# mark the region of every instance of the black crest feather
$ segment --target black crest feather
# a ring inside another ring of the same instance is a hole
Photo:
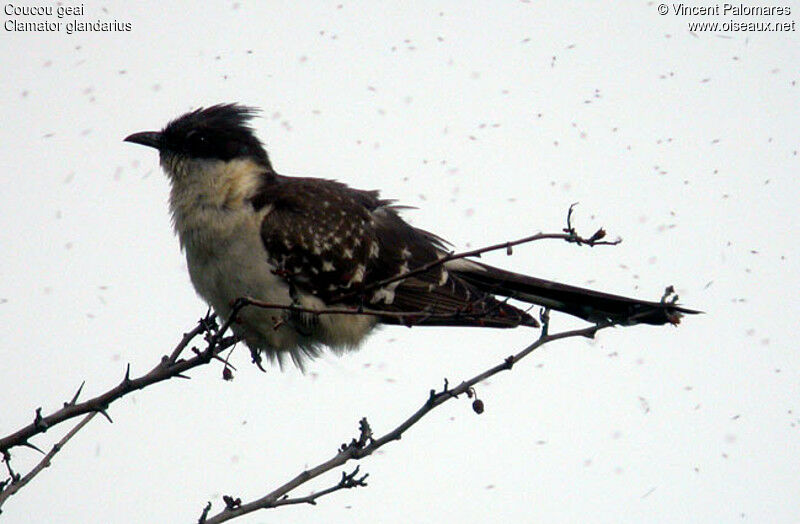
[[[254,129],[248,124],[258,113],[259,109],[232,103],[226,103],[198,109],[185,114],[170,122],[162,131],[165,148],[173,152],[199,158],[208,158],[226,160],[249,157],[267,167],[272,168],[262,142],[256,137]]]

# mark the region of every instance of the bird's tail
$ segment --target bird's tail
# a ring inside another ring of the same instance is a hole
[[[572,315],[591,322],[599,322],[610,321],[626,325],[642,323],[660,325],[669,323],[678,324],[683,314],[696,314],[701,312],[681,307],[673,302],[665,300],[658,302],[645,301],[563,284],[511,272],[473,261],[463,261],[447,269],[483,291],[546,307]]]

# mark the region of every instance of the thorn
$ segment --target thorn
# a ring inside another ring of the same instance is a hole
[[[65,403],[65,407],[68,406],[73,406],[75,405],[80,394],[85,384],[85,380],[84,380],[79,387],[75,393],[72,399],[67,403]]]
[[[35,413],[34,426],[39,430],[43,432],[48,429],[48,425],[45,423],[41,414],[42,407],[37,407]]]
[[[585,334],[585,338],[594,339],[596,334],[599,329],[599,325],[596,325],[596,326]]]
[[[39,452],[44,455],[45,454],[47,454],[42,450],[36,446],[27,441],[24,441],[19,445],[33,449]]]
[[[97,409],[95,411],[103,415],[109,422],[109,423],[113,423],[113,421],[106,411],[106,409]]]
[[[10,480],[5,482],[4,484],[8,482],[12,485],[17,483],[21,478],[21,474],[14,472],[14,471],[11,465],[11,453],[7,450],[3,450],[3,461],[5,464],[9,474]]]
[[[189,380],[192,378],[188,376],[180,373],[173,376],[177,377],[175,378],[180,378]]]
[[[257,366],[262,372],[266,373],[266,371],[263,367],[261,363],[262,362],[262,358],[260,352],[256,349],[250,348],[251,358],[253,363],[257,365]]]
[[[360,449],[367,445],[372,439],[372,430],[365,416],[359,422],[359,426],[360,434],[359,439],[356,446]]]
[[[122,381],[123,384],[129,384],[130,382],[130,363],[128,363],[126,369],[125,375]]]
[[[198,521],[198,524],[205,524],[206,520],[211,509],[212,505],[210,501],[209,500],[206,506],[205,506],[201,515]]]
[[[547,337],[549,329],[550,313],[550,308],[540,308],[540,320],[542,328],[540,337]]]

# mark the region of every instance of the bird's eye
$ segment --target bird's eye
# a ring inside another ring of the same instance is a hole
[[[204,153],[208,153],[209,141],[208,136],[205,132],[198,130],[193,130],[186,134],[186,146],[189,152],[193,153],[200,156],[204,156]]]
[[[187,141],[191,144],[202,144],[207,141],[207,137],[205,133],[201,131],[197,130],[192,130],[186,135]]]

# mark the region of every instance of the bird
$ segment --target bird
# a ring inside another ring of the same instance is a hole
[[[356,189],[331,179],[282,175],[275,171],[265,148],[251,124],[260,110],[233,102],[198,108],[174,119],[159,131],[136,132],[123,140],[156,149],[171,186],[169,202],[173,226],[186,257],[189,276],[196,291],[223,321],[237,315],[230,327],[258,359],[262,354],[282,365],[288,357],[302,369],[308,359],[319,356],[327,347],[337,353],[358,347],[378,325],[486,327],[490,328],[539,327],[539,323],[529,312],[510,303],[509,299],[560,311],[592,323],[609,322],[624,325],[677,323],[683,314],[698,313],[670,301],[650,302],[554,282],[497,268],[468,257],[450,259],[449,243],[437,235],[411,225],[400,216],[405,207],[381,196],[379,191]],[[236,302],[246,297],[274,306],[236,309]]]

